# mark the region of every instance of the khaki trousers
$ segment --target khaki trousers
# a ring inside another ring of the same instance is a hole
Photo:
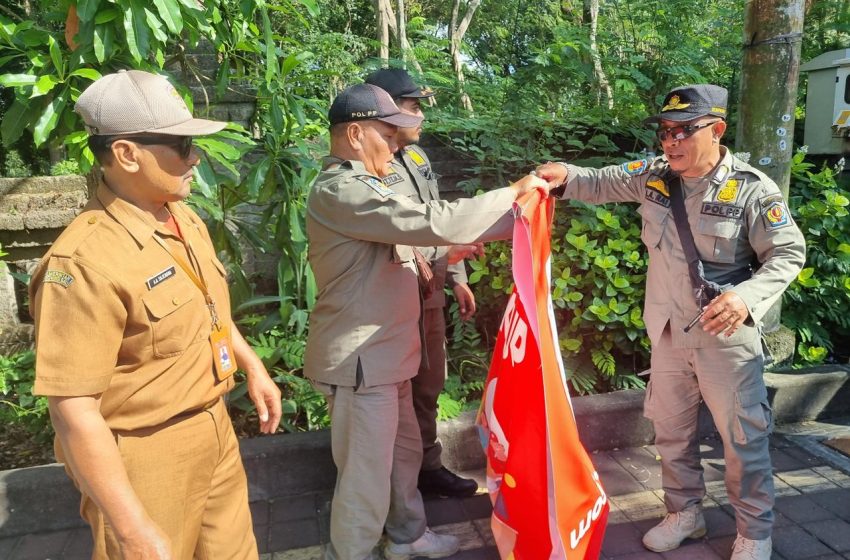
[[[331,418],[332,453],[337,469],[337,479],[332,504],[330,526],[330,545],[326,552],[326,560],[361,560],[377,558],[374,552],[385,526],[389,539],[397,543],[408,543],[417,539],[425,532],[426,522],[422,498],[416,486],[422,455],[422,446],[411,400],[411,384],[408,380],[399,383],[357,388],[314,383],[315,388],[327,397]]]
[[[219,399],[213,406],[203,411],[172,421],[153,429],[144,429],[116,434],[116,440],[132,486],[150,516],[171,539],[174,560],[257,560],[258,554],[248,502],[247,482],[238,447],[238,442],[223,400]],[[93,501],[83,494],[81,505],[81,516],[91,525],[94,541],[93,560],[114,560],[122,558],[114,533]]]
[[[774,491],[768,436],[772,428],[772,415],[763,378],[763,356],[759,339],[737,346],[693,349],[673,348],[668,324],[657,345],[653,345],[651,359],[651,379],[646,393],[645,416],[653,421],[656,434],[655,444],[662,462],[662,484],[668,511],[677,512],[702,501],[705,491],[699,448],[697,418],[700,401],[704,400],[712,416],[723,443],[726,467],[725,482],[729,500],[735,511],[738,533],[747,538],[759,540],[771,536],[773,520]]]
[[[442,446],[437,436],[437,418],[438,398],[444,387],[447,374],[446,353],[446,327],[443,307],[424,309],[423,313],[425,340],[425,350],[428,356],[427,365],[423,359],[417,374],[413,379],[413,403],[422,441],[423,451],[422,470],[436,470],[442,466],[441,456]]]

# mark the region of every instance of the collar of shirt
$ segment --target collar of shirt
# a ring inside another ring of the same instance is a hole
[[[96,196],[106,212],[118,223],[124,227],[141,247],[145,246],[152,238],[155,231],[162,231],[169,235],[173,235],[173,233],[164,228],[149,215],[131,203],[119,197],[101,180],[96,191]],[[185,232],[187,220],[185,216],[179,209],[179,204],[165,203],[168,209],[178,223],[181,230]]]

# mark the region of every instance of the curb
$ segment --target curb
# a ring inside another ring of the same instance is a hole
[[[336,477],[331,454],[329,430],[315,432],[286,434],[241,440],[240,447],[249,483],[249,493],[253,508],[262,509],[273,503],[312,493],[331,493]],[[0,538],[85,526],[79,515],[79,494],[66,475],[61,463],[0,472]],[[790,423],[850,415],[850,367],[834,365],[780,373],[765,373],[765,379],[777,423]],[[654,436],[651,423],[642,416],[643,390],[629,390],[606,394],[575,397],[572,401],[581,440],[589,451],[642,446],[652,443]],[[439,432],[443,447],[443,458],[447,467],[458,472],[483,468],[485,460],[474,424],[475,412],[469,411],[452,420],[440,423]],[[710,435],[714,430],[710,415],[703,409],[700,420],[700,436]]]

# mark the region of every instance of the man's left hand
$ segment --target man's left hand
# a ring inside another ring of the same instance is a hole
[[[740,296],[733,291],[723,293],[712,300],[704,309],[704,314],[700,321],[703,326],[703,330],[714,335],[722,333],[727,337],[735,333],[749,316],[749,310]]]
[[[459,306],[460,318],[465,321],[472,317],[476,311],[476,304],[474,295],[467,283],[458,283],[453,288],[453,292]]]

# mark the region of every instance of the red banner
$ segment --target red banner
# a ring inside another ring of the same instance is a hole
[[[580,442],[568,392],[557,336],[550,293],[550,240],[554,200],[536,191],[521,198],[514,205],[515,221],[513,237],[513,277],[515,286],[500,327],[477,423],[487,458],[487,484],[493,506],[491,525],[500,556],[505,560],[554,560],[595,559],[599,557],[610,504],[590,458]]]

